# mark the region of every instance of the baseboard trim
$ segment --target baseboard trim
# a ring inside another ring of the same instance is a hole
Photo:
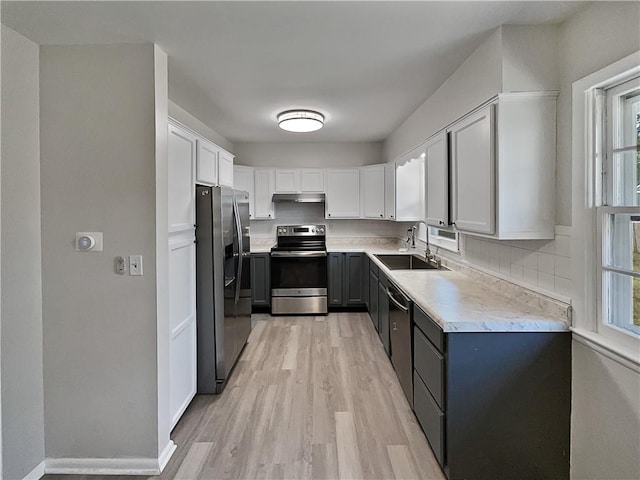
[[[43,461],[24,477],[23,480],[38,480],[44,476],[45,472],[45,462],[43,459]]]
[[[166,466],[173,454],[177,448],[177,445],[170,439],[168,443],[160,455],[158,460],[160,473],[162,472]]]
[[[47,458],[44,463],[43,474],[109,475],[143,475],[148,476],[159,475],[165,467],[177,447],[171,439],[157,459],[153,458]]]

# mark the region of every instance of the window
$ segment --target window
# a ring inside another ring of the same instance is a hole
[[[459,252],[458,233],[448,230],[441,229],[433,227],[429,227],[428,231],[430,244],[447,250],[455,252]]]
[[[599,324],[604,332],[608,328],[633,336],[640,336],[640,76],[605,89],[594,89],[595,137],[595,159],[602,181],[596,183],[595,200],[598,249],[597,278],[599,285],[598,304]]]

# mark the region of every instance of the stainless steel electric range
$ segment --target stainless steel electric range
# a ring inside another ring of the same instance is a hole
[[[324,225],[290,225],[277,227],[277,245],[271,249],[271,293],[272,297],[271,308],[272,314],[326,314],[328,310],[327,293],[327,268],[326,229]]]

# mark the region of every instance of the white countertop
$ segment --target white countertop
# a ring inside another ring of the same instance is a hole
[[[353,240],[327,239],[327,248],[328,252],[365,252],[388,278],[394,283],[447,332],[498,332],[567,331],[570,327],[564,318],[549,313],[520,301],[517,295],[512,297],[490,287],[475,279],[453,270],[389,270],[373,255],[380,254],[400,253],[397,247],[388,241],[373,239],[370,243],[363,239]],[[422,254],[414,250],[405,254]],[[261,251],[252,247],[252,251],[257,253]]]

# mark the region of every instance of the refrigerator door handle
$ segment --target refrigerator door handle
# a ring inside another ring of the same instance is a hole
[[[235,217],[236,227],[236,237],[238,249],[238,264],[236,288],[235,297],[235,303],[237,304],[239,300],[240,296],[240,292],[242,279],[242,268],[244,252],[243,253],[242,231],[240,221],[240,217],[238,205],[237,201],[234,194],[233,201],[233,212]]]

